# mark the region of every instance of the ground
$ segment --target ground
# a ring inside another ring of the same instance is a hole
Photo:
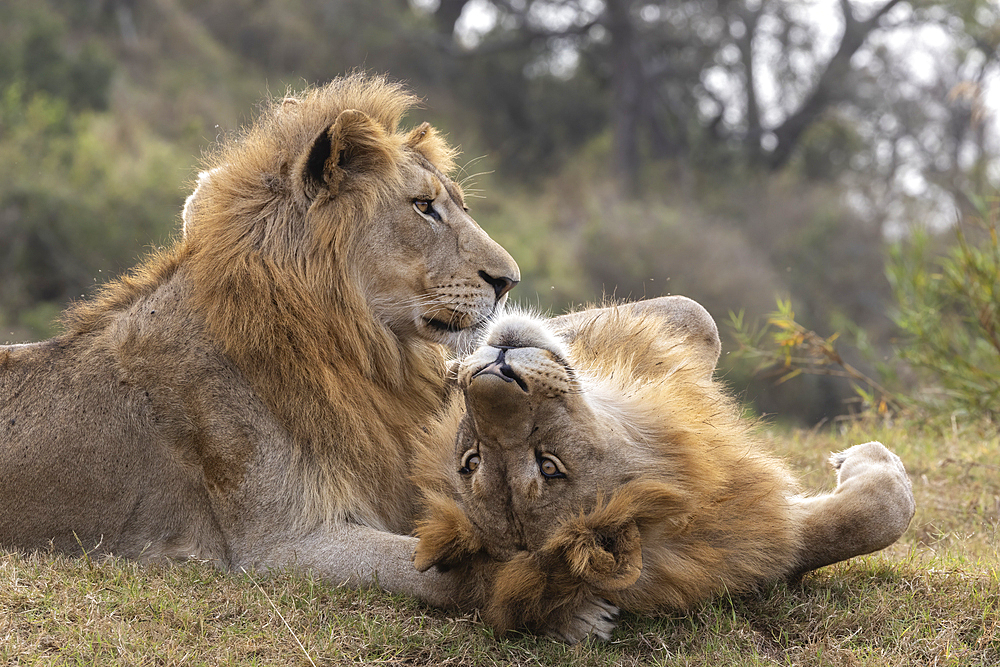
[[[826,452],[868,439],[879,439],[903,457],[913,481],[918,513],[901,541],[886,551],[813,572],[798,586],[777,585],[750,597],[716,599],[684,614],[674,613],[652,618],[624,615],[612,641],[566,647],[543,638],[517,634],[499,640],[473,616],[458,616],[424,606],[412,599],[370,591],[344,591],[299,574],[243,575],[219,573],[209,562],[150,567],[124,561],[102,562],[40,555],[26,556],[0,552],[0,664],[191,665],[335,665],[348,664],[465,665],[833,665],[990,665],[1000,663],[1000,468],[996,454],[1000,441],[995,425],[956,426],[944,434],[920,427],[863,424],[809,431],[766,428],[768,442],[802,472],[806,488],[831,489],[835,481],[825,462]]]

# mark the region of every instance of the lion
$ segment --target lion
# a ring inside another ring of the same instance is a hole
[[[484,620],[500,631],[521,627],[551,631],[573,617],[587,600],[606,599],[605,625],[593,631],[606,639],[617,608],[637,613],[686,609],[721,592],[740,594],[772,581],[794,580],[810,570],[886,547],[901,537],[915,511],[910,481],[899,458],[878,442],[857,445],[831,457],[837,472],[837,489],[827,494],[805,495],[784,463],[764,449],[754,434],[754,424],[712,375],[721,349],[715,322],[698,303],[676,296],[585,311],[547,321],[519,312],[500,317],[491,324],[479,348],[460,362],[456,381],[465,398],[453,407],[447,432],[458,432],[451,453],[424,459],[416,475],[425,494],[425,510],[416,532],[420,540],[414,564],[422,571],[459,571],[474,584]]]
[[[448,401],[447,359],[473,342],[478,328],[502,306],[520,277],[516,262],[469,216],[461,188],[446,175],[453,169],[456,152],[426,123],[406,132],[397,129],[402,116],[419,101],[400,85],[379,77],[356,74],[272,103],[253,124],[206,157],[196,191],[185,204],[181,237],[64,314],[65,333],[45,342],[0,347],[0,547],[156,560],[200,558],[231,571],[292,567],[306,569],[337,584],[360,587],[374,584],[442,607],[463,606],[467,584],[454,573],[417,572],[412,561],[418,492],[409,472],[427,445],[423,426],[435,424]]]

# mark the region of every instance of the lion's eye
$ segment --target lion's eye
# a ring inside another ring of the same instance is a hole
[[[546,478],[565,478],[566,475],[557,459],[547,455],[538,455],[538,464],[541,474]]]
[[[437,210],[433,207],[433,199],[416,198],[413,202],[414,209],[421,215],[434,221],[440,221],[441,217]]]
[[[480,467],[481,457],[477,450],[472,449],[466,452],[463,456],[462,461],[462,465],[459,471],[462,474],[470,474]]]

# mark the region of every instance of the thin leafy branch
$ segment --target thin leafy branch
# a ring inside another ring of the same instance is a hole
[[[887,273],[898,307],[894,320],[903,334],[898,344],[900,358],[922,374],[925,386],[923,402],[935,411],[991,416],[997,414],[1000,403],[1000,244],[998,240],[998,220],[1000,216],[1000,199],[971,197],[979,212],[956,225],[955,242],[942,252],[934,253],[927,234],[919,233],[892,248],[887,265]]]
[[[822,375],[849,379],[855,392],[865,406],[876,410],[879,415],[900,411],[904,400],[845,360],[835,345],[841,332],[824,337],[796,321],[791,301],[777,298],[775,310],[767,315],[764,326],[746,322],[744,312],[730,313],[730,325],[738,346],[736,357],[755,363],[754,374],[777,375],[776,383],[781,384],[803,374]]]

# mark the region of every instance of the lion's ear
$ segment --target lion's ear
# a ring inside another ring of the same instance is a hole
[[[454,500],[442,494],[425,492],[425,501],[426,509],[425,518],[417,522],[415,534],[419,539],[414,556],[414,563],[417,570],[422,572],[436,566],[442,569],[447,569],[481,551],[483,547],[474,527]]]
[[[560,546],[565,564],[573,574],[583,580],[599,593],[619,591],[635,583],[641,574],[642,566],[642,549],[640,533],[634,521],[599,527],[591,527],[582,522],[564,531],[560,535],[565,541]]]
[[[424,141],[429,138],[433,138],[434,134],[434,130],[428,122],[423,122],[421,125],[413,129],[409,134],[405,142],[406,146],[411,148],[415,148]]]
[[[392,144],[383,128],[366,114],[357,110],[350,109],[341,112],[336,121],[316,137],[300,168],[300,177],[305,194],[311,200],[324,190],[335,196],[342,188],[344,180],[350,175],[377,174],[384,173],[392,164]]]
[[[623,486],[606,502],[590,513],[574,518],[562,526],[545,547],[546,551],[560,553],[563,561],[573,574],[589,584],[598,593],[608,593],[624,589],[638,581],[642,568],[642,532],[655,525],[659,531],[670,532],[686,525],[688,512],[685,494],[669,485],[657,482],[641,481]]]

